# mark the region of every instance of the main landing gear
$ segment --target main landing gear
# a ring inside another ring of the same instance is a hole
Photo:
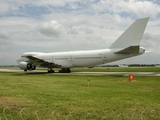
[[[52,68],[48,68],[48,73],[54,73],[54,70]]]
[[[59,73],[71,73],[71,72],[70,68],[61,68],[63,69],[59,70]]]
[[[71,73],[71,72],[70,68],[61,68],[63,69],[59,70],[59,73]],[[55,72],[52,68],[48,68],[48,73],[54,73]]]

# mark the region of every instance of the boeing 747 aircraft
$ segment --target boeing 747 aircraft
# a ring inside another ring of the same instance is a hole
[[[140,46],[140,42],[144,33],[144,31],[148,22],[149,17],[145,18],[138,19],[119,37],[108,49],[94,50],[82,51],[62,52],[43,53],[39,52],[26,52],[22,54],[20,59],[16,61],[19,63],[19,68],[25,71],[30,70],[35,70],[37,66],[44,67],[48,68],[48,72],[50,73],[54,73],[53,67],[54,68],[62,68],[58,71],[61,73],[69,73],[71,72],[70,68],[77,67],[94,67],[94,66],[119,60],[139,55],[140,55],[146,52],[144,48]]]

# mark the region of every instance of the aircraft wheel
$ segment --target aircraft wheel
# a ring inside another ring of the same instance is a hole
[[[51,69],[48,69],[48,73],[54,73],[55,71]]]
[[[69,69],[66,70],[67,73],[71,73],[71,70]]]
[[[70,73],[72,71],[68,68],[61,68],[63,69],[59,70],[59,73]]]

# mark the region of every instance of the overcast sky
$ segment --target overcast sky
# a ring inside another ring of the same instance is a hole
[[[103,49],[107,48],[123,33],[136,19],[144,17],[150,17],[146,30],[141,43],[141,46],[145,47],[146,50],[150,52],[137,57],[128,59],[113,63],[114,64],[123,64],[128,63],[133,64],[137,63],[142,64],[160,64],[160,0],[0,0],[0,65],[17,65],[16,61],[20,56],[23,52],[46,52],[69,51],[82,50]]]

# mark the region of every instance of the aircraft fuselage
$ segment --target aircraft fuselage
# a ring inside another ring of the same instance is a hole
[[[144,48],[140,47],[139,53],[127,54],[118,54],[114,53],[119,50],[118,49],[110,50],[112,49],[95,50],[85,51],[81,51],[61,52],[47,53],[31,52],[23,53],[21,59],[24,58],[23,61],[27,62],[34,63],[34,60],[30,60],[26,58],[26,60],[24,60],[25,58],[25,56],[27,56],[31,55],[37,58],[41,59],[50,63],[54,63],[56,68],[56,64],[58,68],[59,67],[64,68],[81,67],[93,67],[99,64],[102,64],[112,62],[118,60],[125,59],[123,58],[128,58],[130,57],[139,55],[144,53]],[[58,66],[59,65],[61,66]]]

